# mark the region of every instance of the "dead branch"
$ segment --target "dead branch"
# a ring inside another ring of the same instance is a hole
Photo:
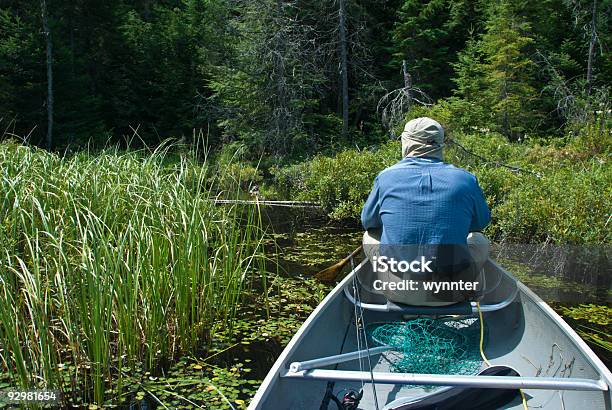
[[[487,158],[475,153],[470,150],[466,148],[455,140],[447,137],[446,142],[448,144],[457,146],[460,150],[485,162],[488,163],[511,170],[511,171],[516,173],[518,172],[522,172],[531,174],[537,177],[537,178],[541,178],[542,175],[540,173],[529,170],[515,166],[505,164],[497,161],[493,161]]]

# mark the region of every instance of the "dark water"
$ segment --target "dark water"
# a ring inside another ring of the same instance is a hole
[[[360,226],[353,221],[338,222],[332,221],[321,210],[310,208],[266,207],[264,211],[263,219],[267,230],[274,239],[276,247],[269,246],[269,250],[278,257],[282,274],[293,277],[300,276],[305,277],[310,276],[345,257],[360,245],[363,233]]]
[[[505,244],[493,245],[492,257],[552,306],[585,340],[610,369],[612,362],[612,277],[612,246],[573,246],[559,247],[538,245]],[[338,222],[330,220],[321,212],[311,208],[264,208],[264,218],[277,246],[269,248],[279,258],[281,274],[293,277],[308,277],[345,257],[361,244],[362,228],[355,222]]]
[[[511,272],[534,290],[541,297],[549,303],[580,304],[591,303],[605,305],[612,303],[612,273],[611,269],[612,247],[601,245],[570,245],[564,246],[521,244],[498,244],[493,247],[492,255],[502,266],[506,266]]]

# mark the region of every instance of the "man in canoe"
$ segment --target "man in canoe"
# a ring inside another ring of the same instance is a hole
[[[362,210],[361,218],[364,229],[364,251],[372,262],[401,254],[409,259],[405,266],[418,267],[410,264],[412,259],[425,256],[434,266],[434,274],[417,273],[413,270],[407,274],[389,273],[388,265],[383,276],[374,264],[375,278],[402,281],[408,277],[426,281],[438,278],[446,278],[450,280],[474,279],[480,273],[489,253],[489,240],[480,232],[490,223],[490,212],[481,189],[475,176],[467,171],[443,162],[444,130],[438,122],[430,118],[423,117],[408,121],[401,135],[403,160],[381,172],[374,181],[373,188]],[[430,293],[405,291],[385,291],[385,296],[393,301],[414,305],[442,305],[454,303],[474,297],[474,293],[456,293],[443,299],[432,297]]]

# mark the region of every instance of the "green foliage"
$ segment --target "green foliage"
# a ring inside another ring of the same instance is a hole
[[[494,9],[492,17],[487,27],[487,32],[483,37],[483,48],[487,54],[486,74],[485,79],[488,88],[484,94],[485,104],[489,103],[494,115],[494,122],[505,136],[513,140],[518,139],[531,129],[536,118],[532,110],[532,104],[536,90],[530,83],[535,68],[534,64],[526,55],[526,49],[534,43],[533,38],[529,35],[530,25],[520,21],[518,17],[514,15],[503,6],[498,9]]]
[[[281,198],[286,198],[284,199],[295,197],[305,189],[305,180],[309,171],[309,163],[305,162],[283,167],[273,167],[269,170],[273,177],[274,186],[279,194]]]
[[[212,409],[245,408],[274,360],[304,321],[330,289],[312,279],[293,279],[276,277],[267,296],[254,291],[247,292],[232,327],[218,332],[211,342],[211,346],[205,353],[183,357],[162,372],[150,372],[137,365],[122,369],[126,376],[122,386],[112,386],[110,398],[105,404],[136,404],[143,399],[150,403],[161,403],[170,408],[184,408],[195,403]],[[72,402],[82,403],[76,397]],[[267,302],[268,310],[262,308]]]
[[[609,111],[601,111],[600,113],[590,117],[590,121],[586,122],[577,132],[575,136],[571,140],[568,145],[576,151],[586,153],[584,154],[594,156],[596,155],[604,158],[609,157],[612,152],[612,135],[609,133],[612,128],[612,117]]]
[[[68,1],[49,2],[48,8],[53,51],[55,139],[57,148],[86,146],[90,141],[103,146],[108,138],[123,141],[122,135],[135,135],[130,125],[139,130],[139,138],[149,145],[155,145],[168,137],[191,133],[194,127],[210,130],[216,120],[206,100],[212,94],[207,84],[213,68],[222,58],[227,41],[225,29],[227,6],[222,2],[214,0],[186,0],[178,2],[123,2],[103,3],[86,0]],[[16,118],[15,135],[26,135],[37,125],[29,140],[38,144],[45,132],[45,100],[47,91],[45,42],[41,33],[40,4],[8,1],[0,8],[0,118],[6,123]],[[114,130],[110,137],[106,131]]]
[[[541,145],[535,140],[516,145],[496,134],[460,134],[454,136],[469,153],[450,143],[445,154],[446,161],[465,168],[476,175],[492,210],[493,222],[486,232],[497,239],[504,238],[525,243],[547,241],[558,243],[608,243],[612,240],[608,226],[609,212],[606,205],[612,201],[612,168],[608,166],[608,155],[611,145],[610,130],[603,121],[584,128],[583,137],[573,137],[558,147]],[[320,202],[333,218],[358,218],[375,176],[383,169],[399,160],[399,145],[392,141],[376,151],[346,150],[333,157],[316,157],[311,161],[275,171],[276,182],[288,196]],[[503,166],[518,167],[523,171],[517,171]],[[421,115],[427,111],[415,111],[413,115]],[[443,106],[438,112],[446,110]]]
[[[453,102],[446,100],[440,100],[440,102],[429,107],[417,106],[413,107],[407,114],[404,121],[402,121],[394,131],[394,135],[400,135],[403,130],[404,123],[416,118],[423,117],[429,117],[434,118],[445,128],[456,128],[456,121],[458,117],[454,115],[456,108]]]
[[[268,0],[261,2],[244,2],[239,11],[239,17],[231,20],[231,27],[238,34],[232,46],[230,63],[216,70],[211,86],[215,93],[215,102],[228,114],[218,124],[230,138],[243,141],[257,157],[263,154],[271,156],[299,155],[311,151],[317,145],[307,144],[307,133],[313,135],[326,131],[326,116],[318,112],[318,92],[325,81],[323,67],[317,62],[323,57],[321,48],[317,47],[317,20],[313,20],[308,4],[303,4],[301,8],[292,3]]]
[[[568,319],[572,325],[583,339],[589,343],[609,353],[612,352],[612,333],[610,330],[611,321],[610,320],[611,308],[605,305],[585,304],[581,304],[576,306],[565,306],[561,305],[556,307],[558,313]]]
[[[477,116],[470,121],[474,125],[485,125],[492,126],[511,140],[516,140],[522,137],[530,130],[534,128],[538,115],[533,109],[533,102],[536,92],[532,84],[535,72],[535,65],[528,55],[529,49],[534,43],[530,24],[513,11],[510,2],[506,0],[491,5],[488,11],[489,17],[485,26],[485,32],[479,41],[470,41],[460,57],[457,66],[457,91],[464,98],[480,109],[476,111]]]
[[[4,352],[0,373],[8,372],[14,386],[31,389],[42,383],[47,386],[71,390],[75,379],[84,390],[74,393],[99,404],[105,402],[107,384],[122,380],[121,368],[139,363],[150,372],[161,363],[172,362],[178,355],[193,352],[207,345],[219,331],[230,329],[244,294],[251,286],[255,269],[264,275],[261,220],[258,207],[215,206],[211,199],[217,195],[212,178],[223,178],[220,171],[213,175],[189,153],[169,163],[165,154],[171,147],[160,147],[153,155],[109,149],[96,155],[83,152],[71,157],[64,157],[11,143],[1,143],[0,148],[1,179],[0,226],[0,345],[9,347]],[[72,374],[67,381],[55,370],[62,362],[74,365]],[[267,291],[265,276],[256,280],[264,295]]]
[[[612,334],[589,326],[579,326],[577,330],[578,334],[586,341],[592,345],[603,349],[608,352],[612,352]]]
[[[610,231],[605,225],[609,212],[605,204],[610,202],[612,195],[609,182],[612,177],[609,168],[595,160],[590,160],[568,169],[552,170],[539,179],[529,177],[522,181],[519,189],[515,189],[507,198],[505,202],[495,209],[497,222],[492,228],[499,233],[504,233],[515,240],[528,242],[550,240],[554,242],[584,243],[611,242]]]
[[[375,151],[365,150],[361,151],[351,150],[346,150],[339,153],[333,158],[321,156],[317,156],[309,162],[307,166],[301,165],[290,167],[286,170],[275,170],[276,185],[282,186],[285,193],[296,195],[299,200],[312,200],[316,201],[329,211],[332,218],[338,219],[354,217],[360,213],[363,200],[370,190],[375,176],[383,168],[397,161],[399,152],[398,143],[390,143]]]
[[[224,43],[228,41],[225,31],[226,6],[218,1],[187,0],[179,3],[178,8],[156,4],[144,12],[125,6],[116,15],[120,35],[116,45],[122,48],[120,56],[129,62],[119,65],[119,78],[113,79],[111,89],[117,95],[107,97],[118,109],[119,126],[123,128],[140,121],[155,125],[157,133],[163,136],[173,135],[178,136],[196,127],[209,129],[214,122],[214,116],[206,107],[206,100],[212,93],[207,84],[211,77],[214,65],[220,63],[226,52]]]
[[[227,144],[220,150],[215,158],[215,165],[218,177],[214,183],[224,194],[224,196],[236,196],[249,191],[253,185],[258,184],[263,180],[262,172],[245,159],[247,157],[248,149],[245,145],[238,143]]]
[[[434,0],[430,1],[420,0],[404,0],[399,8],[392,33],[393,37],[393,61],[396,67],[401,67],[402,60],[406,60],[408,64],[408,69],[414,80],[416,86],[422,89],[435,99],[450,95],[452,91],[453,63],[456,62],[457,54],[464,46],[470,29],[481,25],[482,13],[477,12],[477,2],[467,1]]]
[[[285,163],[351,147],[378,144],[383,136],[377,102],[390,91],[403,87],[402,61],[406,60],[412,83],[438,102],[454,129],[468,131],[475,127],[499,131],[512,140],[535,135],[562,135],[565,128],[577,132],[593,112],[608,110],[612,69],[609,45],[612,37],[609,0],[595,0],[597,39],[591,61],[591,81],[586,83],[587,57],[591,39],[591,0],[529,2],[513,0],[402,0],[382,1],[346,0],[348,50],[349,133],[342,135],[338,31],[338,3],[313,1],[239,0],[124,1],[105,2],[53,0],[47,7],[53,48],[54,138],[57,150],[103,145],[109,141],[154,147],[166,138],[190,135],[195,130],[206,130],[209,146],[215,147],[234,140],[248,145],[250,159],[273,158],[273,163]],[[46,128],[46,41],[41,32],[40,3],[7,0],[0,9],[0,122],[9,135],[26,135],[35,146],[44,139]]]
[[[36,35],[37,31],[37,22],[34,16],[38,11],[35,4],[28,4],[25,11],[22,15],[9,8],[0,7],[0,118],[4,118],[3,127],[7,127],[7,122],[17,117],[27,123],[30,128],[41,121],[43,117],[42,112],[31,108],[41,105],[44,98],[42,88],[45,84],[43,75],[44,71],[43,39]]]
[[[448,157],[450,162],[464,167],[477,176],[492,209],[493,221],[488,232],[495,237],[504,237],[524,243],[551,240],[556,243],[588,243],[607,242],[611,240],[609,230],[605,225],[608,212],[604,206],[612,197],[612,192],[609,188],[612,173],[606,164],[607,158],[603,155],[578,149],[570,144],[557,148],[543,147],[536,142],[515,145],[491,136],[461,138],[462,143],[472,152],[493,162],[487,163],[478,158],[453,149]],[[540,175],[526,172],[515,172],[499,166],[499,163],[517,166]]]
[[[607,325],[611,323],[612,314],[612,310],[609,306],[589,304],[582,304],[577,306],[569,307],[562,306],[559,311],[565,316],[567,316],[577,320],[584,320],[590,323],[601,325]]]
[[[547,302],[551,302],[563,297],[564,294],[570,295],[577,292],[587,299],[595,299],[597,288],[584,283],[568,279],[562,275],[556,275],[550,272],[543,273],[527,265],[524,260],[518,261],[502,257],[496,260],[503,266],[511,272],[518,279],[534,291]]]
[[[496,2],[482,3],[474,9],[476,13],[480,13],[483,24],[474,26],[469,32],[469,39],[458,53],[458,61],[450,60],[455,70],[452,106],[458,107],[453,118],[457,129],[469,130],[474,127],[491,129],[500,132],[511,140],[524,139],[525,135],[561,134],[560,130],[565,126],[567,131],[581,128],[589,119],[589,112],[606,110],[609,92],[606,82],[606,64],[597,57],[598,70],[593,71],[596,87],[590,90],[586,81],[586,59],[588,40],[582,27],[590,29],[592,3],[570,3],[560,0],[532,3],[517,2],[512,0],[503,0]],[[609,19],[603,17],[598,20],[599,30],[609,33]],[[606,9],[605,3],[599,5],[599,10]]]

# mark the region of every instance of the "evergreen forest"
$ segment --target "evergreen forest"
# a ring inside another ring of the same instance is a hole
[[[115,143],[154,146],[169,138],[193,142],[194,136],[205,137],[207,146],[217,148],[234,141],[246,146],[252,159],[264,158],[272,164],[286,163],[343,147],[370,147],[394,135],[393,129],[414,106],[442,105],[453,130],[486,130],[500,134],[513,142],[536,136],[559,137],[575,131],[597,114],[610,109],[612,3],[608,0],[365,0],[259,0],[118,0],[113,2],[49,0],[34,1],[3,0],[0,9],[0,123],[5,136],[19,136],[29,143],[54,150],[73,149]]]

